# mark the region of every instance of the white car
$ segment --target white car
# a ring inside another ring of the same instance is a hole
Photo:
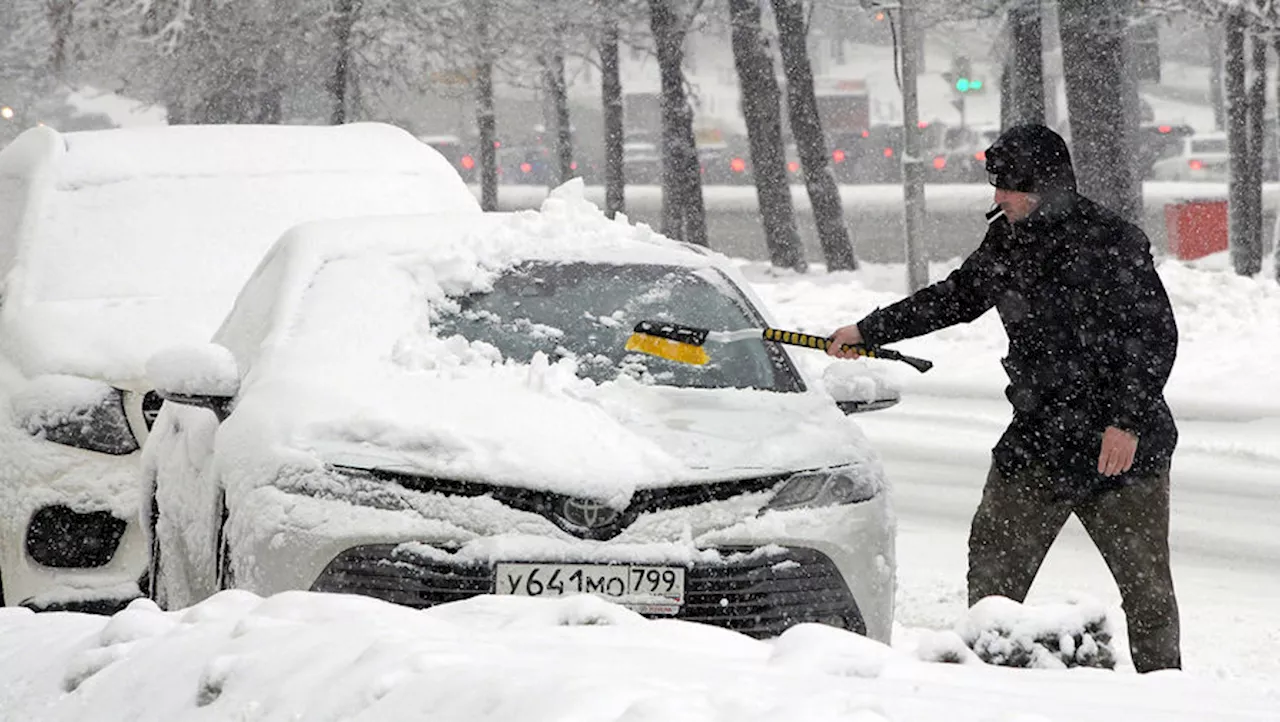
[[[138,451],[160,402],[143,379],[146,359],[165,345],[180,341],[207,342],[258,262],[282,232],[301,221],[372,213],[481,212],[467,188],[439,154],[400,129],[376,123],[336,127],[186,126],[61,133],[45,127],[30,129],[0,152],[0,510],[0,601],[43,609],[108,610],[141,593],[138,582],[146,570],[146,543],[138,526]]]
[[[1192,135],[1182,139],[1182,146],[1177,154],[1153,163],[1151,175],[1154,180],[1169,181],[1200,181],[1227,182],[1229,175],[1230,160],[1227,136],[1222,133]]]
[[[725,257],[694,250],[621,220],[608,222],[594,205],[558,190],[540,211],[461,218],[372,219],[306,224],[289,232],[258,269],[210,345],[161,351],[147,367],[166,402],[144,450],[144,471],[158,511],[152,522],[153,595],[163,607],[184,607],[232,586],[266,596],[292,589],[363,594],[419,608],[482,594],[552,596],[593,592],[645,613],[719,625],[765,637],[800,622],[826,623],[888,641],[893,620],[895,527],[880,463],[856,424],[841,411],[882,397],[882,385],[848,382],[867,362],[837,361],[827,380],[804,378],[786,350],[758,339],[715,347],[706,366],[684,365],[623,349],[634,323],[651,317],[722,329],[759,326],[768,320],[748,286]]]

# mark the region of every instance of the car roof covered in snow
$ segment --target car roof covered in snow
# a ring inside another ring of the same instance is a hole
[[[264,253],[285,230],[307,220],[367,215],[438,212],[479,213],[478,203],[449,163],[436,151],[399,128],[374,122],[337,126],[175,126],[60,133],[46,127],[29,130],[0,152],[0,270],[4,275],[3,343],[7,354],[25,374],[64,373],[99,378],[125,386],[140,384],[146,358],[169,343],[207,341]]]
[[[726,274],[759,306],[747,283],[724,255],[664,237],[645,224],[633,224],[623,215],[610,221],[594,204],[584,198],[582,179],[575,179],[550,193],[539,211],[358,217],[302,223],[284,234],[263,259],[241,293],[216,339],[234,350],[243,362],[246,351],[239,347],[237,324],[288,324],[287,316],[320,268],[335,258],[418,256],[438,270],[442,287],[460,293],[486,283],[482,278],[525,261],[580,261],[610,263],[645,263],[700,268],[716,267]]]

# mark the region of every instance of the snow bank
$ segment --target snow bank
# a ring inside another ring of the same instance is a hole
[[[66,103],[82,114],[100,114],[106,116],[116,127],[159,126],[167,124],[167,114],[164,108],[127,98],[116,93],[85,86],[67,94]]]
[[[293,592],[264,599],[244,592],[223,592],[190,609],[165,613],[143,599],[111,618],[0,609],[0,709],[4,718],[28,722],[186,720],[493,720],[627,722],[931,721],[1054,720],[1188,722],[1274,719],[1277,690],[1166,672],[1141,677],[1095,670],[1023,671],[980,666],[935,665],[847,632],[803,624],[768,643],[730,632],[675,620],[650,621],[593,597],[545,599],[481,597],[419,612],[360,597]]]

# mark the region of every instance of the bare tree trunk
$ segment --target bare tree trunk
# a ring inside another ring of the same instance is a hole
[[[351,37],[354,26],[357,0],[337,0],[333,22],[333,28],[336,50],[336,58],[332,75],[326,87],[332,96],[331,124],[335,125],[344,124],[348,118],[348,94],[350,83],[350,68],[352,56]]]
[[[61,81],[65,79],[69,49],[74,23],[74,0],[46,0],[46,15],[53,34],[50,58],[51,68],[54,78]]]
[[[740,84],[742,109],[747,129],[758,202],[763,220],[766,241],[772,265],[803,271],[807,266],[797,229],[785,165],[785,150],[782,136],[780,94],[772,58],[761,28],[761,10],[757,0],[729,0],[734,60]]]
[[[498,187],[496,149],[496,119],[493,82],[493,54],[491,28],[493,7],[492,0],[479,0],[475,6],[476,18],[475,30],[477,46],[476,61],[477,69],[476,92],[476,108],[479,143],[478,153],[480,166],[481,206],[484,211],[496,211],[498,206]]]
[[[1041,15],[1040,0],[1032,0],[1026,3],[1016,5],[1009,10],[1008,19],[1012,49],[1010,62],[1006,69],[1010,76],[1008,80],[1011,105],[1007,125],[1029,124],[1044,124],[1045,106]]]
[[[1215,23],[1206,26],[1206,31],[1209,37],[1210,65],[1210,100],[1214,114],[1215,130],[1223,130],[1226,126],[1225,97],[1223,79],[1223,44],[1222,27]]]
[[[1243,275],[1249,272],[1247,245],[1253,232],[1249,208],[1249,171],[1247,157],[1249,153],[1249,118],[1246,82],[1246,23],[1243,9],[1233,8],[1227,14],[1225,24],[1224,73],[1224,92],[1227,109],[1227,128],[1230,159],[1230,175],[1228,185],[1230,255],[1236,272]]]
[[[1103,7],[1090,0],[1059,0],[1059,22],[1074,159],[1081,193],[1113,209],[1132,222],[1141,222],[1142,188],[1136,165],[1137,119],[1132,111],[1138,106],[1133,64],[1128,62],[1125,35],[1134,0],[1112,0]]]
[[[829,270],[856,270],[857,265],[848,231],[844,222],[840,195],[829,165],[829,153],[818,112],[806,42],[805,9],[801,0],[772,0],[787,88],[788,110],[792,133],[797,145],[807,189],[824,257]]]
[[[683,44],[687,28],[682,26],[673,0],[649,0],[651,30],[656,44],[661,81],[663,133],[663,233],[670,237],[704,246],[708,245],[699,163],[692,125],[692,111],[686,94],[683,70]]]
[[[1263,161],[1266,148],[1264,120],[1266,97],[1267,59],[1267,41],[1255,31],[1252,35],[1252,55],[1251,62],[1253,74],[1248,91],[1248,117],[1249,151],[1247,155],[1247,206],[1249,218],[1247,240],[1241,246],[1233,261],[1238,273],[1251,276],[1260,272],[1263,252]]]
[[[556,45],[546,55],[543,60],[544,84],[550,102],[548,132],[552,137],[552,148],[554,157],[552,180],[554,186],[565,182],[574,176],[571,121],[567,95],[567,91],[564,50],[560,43],[566,31],[561,25],[557,25],[552,42]]]
[[[606,215],[611,218],[625,210],[624,135],[623,101],[618,48],[619,32],[617,15],[612,8],[605,6],[605,24],[600,52],[601,58],[603,117],[604,129],[604,163]]]
[[[1280,283],[1280,214],[1279,212],[1273,229],[1272,240],[1273,247],[1274,271],[1276,275],[1276,281]],[[1277,83],[1277,98],[1280,99],[1280,72],[1278,72],[1276,77]],[[1280,58],[1280,36],[1275,41],[1275,51]],[[1274,162],[1280,163],[1280,158],[1273,158]],[[1275,148],[1271,152],[1277,152]]]

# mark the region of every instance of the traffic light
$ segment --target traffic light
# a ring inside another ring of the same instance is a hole
[[[951,85],[958,93],[965,94],[973,92],[980,92],[984,86],[983,80],[974,77],[969,59],[963,56],[958,56],[953,59],[952,70],[946,76]]]

